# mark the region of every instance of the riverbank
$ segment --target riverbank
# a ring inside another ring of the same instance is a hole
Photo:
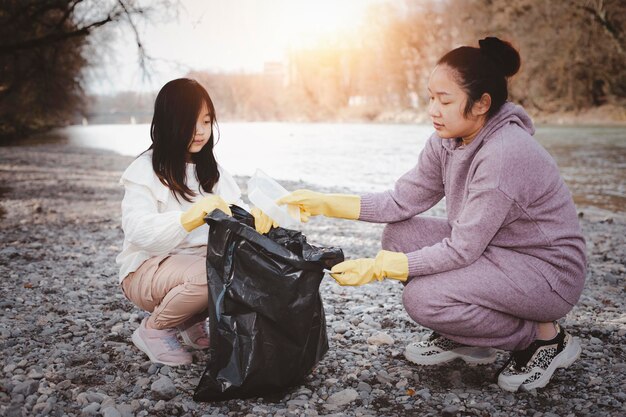
[[[224,116],[219,118],[220,123],[290,123],[349,124],[353,123],[364,124],[424,124],[430,126],[431,122],[426,110],[422,111],[412,110],[401,110],[383,111],[379,109],[353,108],[347,108],[336,112],[333,119],[321,120],[314,120],[303,117],[291,119],[273,119],[253,120],[241,118]],[[626,126],[626,108],[618,105],[605,105],[577,111],[563,111],[552,113],[543,112],[536,109],[527,109],[537,127],[548,126],[585,126],[622,127]],[[122,116],[114,113],[94,114],[89,118],[73,121],[74,125],[58,126],[58,128],[68,127],[79,125],[124,125],[149,124],[151,120],[151,114],[147,115],[143,113],[130,117],[125,111]],[[41,136],[49,133],[53,126],[40,127],[26,136],[15,133],[9,134],[0,130],[0,145],[28,144],[38,140]]]
[[[404,360],[403,348],[409,342],[429,332],[411,321],[401,307],[401,284],[386,281],[357,288],[340,288],[328,277],[320,289],[326,310],[331,350],[305,382],[276,403],[255,399],[208,404],[194,403],[191,397],[204,367],[204,354],[196,353],[194,365],[176,368],[154,366],[132,344],[129,338],[144,314],[126,301],[118,287],[115,257],[121,248],[120,203],[123,191],[116,181],[132,158],[98,150],[51,144],[0,147],[0,269],[3,298],[0,302],[0,416],[171,416],[238,415],[263,416],[378,416],[467,415],[490,416],[617,416],[626,414],[626,299],[625,295],[626,219],[623,215],[580,208],[581,222],[587,240],[590,265],[586,287],[579,304],[560,323],[582,340],[582,358],[565,370],[558,370],[548,388],[513,394],[502,391],[493,382],[494,375],[507,358],[503,353],[495,364],[471,368],[458,361],[435,367],[417,367]],[[311,242],[342,247],[348,257],[374,256],[379,249],[381,226],[331,219],[314,219],[302,229]],[[157,381],[176,392],[169,393],[152,385]],[[304,183],[283,183],[289,189],[304,187]]]
[[[528,108],[526,109],[536,125],[569,126],[575,125],[582,126],[626,126],[626,108],[623,106],[606,104],[601,106],[578,110],[566,111],[561,111],[550,113],[534,108]],[[408,110],[402,111],[377,112],[367,117],[367,113],[361,114],[357,111],[345,111],[346,121],[386,123],[423,123],[430,124],[430,118],[426,111],[422,112]],[[339,112],[340,118],[343,113]],[[354,118],[358,120],[350,120]]]

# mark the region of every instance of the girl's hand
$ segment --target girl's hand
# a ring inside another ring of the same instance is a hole
[[[251,213],[255,220],[255,228],[258,233],[264,234],[268,232],[272,227],[278,227],[278,223],[268,216],[263,211],[256,207],[251,208]]]
[[[186,211],[182,213],[180,220],[183,227],[189,232],[204,224],[204,217],[209,213],[216,209],[218,209],[231,216],[233,216],[228,204],[218,195],[209,195],[196,202]]]
[[[342,218],[356,220],[360,214],[360,196],[356,195],[336,194],[327,194],[306,190],[297,190],[277,200],[276,203],[279,205],[285,204],[298,206],[302,222],[307,222],[310,216],[323,215],[329,217]]]

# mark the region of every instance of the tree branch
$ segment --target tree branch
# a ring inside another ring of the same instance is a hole
[[[139,58],[139,64],[141,68],[144,75],[149,73],[146,67],[146,60],[150,58],[147,55],[144,47],[141,41],[141,37],[138,30],[136,25],[131,18],[132,14],[123,0],[118,0],[118,3],[123,9],[130,26],[135,36],[135,40],[137,45]],[[135,11],[142,14],[144,9],[139,9]]]
[[[110,13],[105,19],[94,22],[88,25],[69,32],[63,32],[61,33],[55,32],[36,38],[24,41],[0,45],[0,55],[7,55],[22,50],[34,48],[44,45],[58,42],[73,38],[86,36],[93,30],[110,22],[117,20],[121,13],[111,15]]]
[[[579,8],[586,12],[590,14],[593,18],[604,30],[615,43],[617,49],[620,54],[624,54],[624,50],[620,41],[620,35],[619,31],[606,17],[606,10],[602,10],[603,4],[601,3],[598,8],[593,8],[589,6],[579,6]]]
[[[57,29],[61,29],[63,25],[73,13],[77,5],[83,1],[84,0],[74,0],[72,4],[68,8],[62,17],[59,21],[56,26]]]

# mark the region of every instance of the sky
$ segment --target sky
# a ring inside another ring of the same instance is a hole
[[[167,81],[184,75],[190,70],[206,70],[230,72],[257,72],[262,70],[264,63],[284,60],[285,54],[289,49],[305,46],[325,37],[341,36],[341,33],[356,30],[364,20],[367,6],[388,0],[182,0],[178,18],[140,25],[141,38],[149,55],[157,60],[152,62],[150,81],[145,78],[137,63],[137,50],[133,34],[127,29],[118,29],[110,52],[102,59],[102,63],[88,74],[87,90],[91,93],[104,94],[122,91],[155,91]]]

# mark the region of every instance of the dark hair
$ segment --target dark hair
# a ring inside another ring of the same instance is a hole
[[[487,118],[493,116],[507,100],[508,94],[507,79],[518,72],[521,62],[520,55],[512,45],[495,37],[488,37],[479,41],[479,48],[465,46],[457,48],[447,53],[437,63],[444,64],[450,67],[455,73],[457,81],[462,89],[466,92],[468,98],[464,112],[465,117],[469,115],[475,102],[477,102],[485,92],[491,96],[491,106],[487,114]]]
[[[177,200],[179,195],[188,202],[197,194],[186,185],[186,159],[189,145],[195,136],[196,122],[205,103],[209,113],[212,129],[210,139],[200,152],[191,154],[191,160],[195,163],[197,178],[202,189],[207,192],[211,192],[219,179],[219,173],[216,160],[213,151],[214,141],[213,126],[217,124],[214,106],[208,92],[197,81],[190,79],[183,78],[173,80],[164,85],[156,97],[150,134],[152,141],[152,162],[153,168],[160,181],[171,190]]]

